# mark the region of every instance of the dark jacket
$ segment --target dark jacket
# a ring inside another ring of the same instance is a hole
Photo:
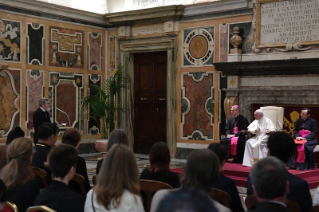
[[[261,202],[255,209],[249,210],[247,211],[250,212],[288,212],[288,209],[284,206],[278,203],[270,202]]]
[[[52,181],[51,174],[50,168],[43,164],[47,161],[47,157],[51,149],[52,148],[48,145],[43,143],[37,143],[34,148],[35,150],[31,165],[42,169],[46,171],[47,175],[46,178],[49,185]],[[42,183],[43,182],[39,183],[42,184]]]
[[[47,122],[51,123],[50,114],[46,111],[44,112],[40,107],[34,112],[33,117],[33,126],[35,130],[34,138],[34,142],[35,144],[38,143],[38,134],[37,136],[39,126],[44,123]]]
[[[86,191],[86,194],[90,189],[90,185],[87,172],[86,163],[84,159],[82,157],[78,156],[77,159],[76,168],[76,172],[74,172],[83,176],[85,180],[84,183],[84,187]],[[73,191],[77,193],[81,194],[81,192],[79,184],[73,181],[70,181],[68,187]]]
[[[161,172],[157,173],[151,173],[148,169],[144,169],[140,176],[140,179],[151,180],[163,182],[168,184],[172,186],[172,188],[179,188],[180,186],[180,180],[178,174],[175,173],[170,171],[171,170],[165,170]]]

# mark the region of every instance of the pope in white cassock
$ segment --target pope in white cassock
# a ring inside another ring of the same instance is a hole
[[[276,130],[276,126],[273,124],[271,120],[265,117],[264,116],[262,111],[260,110],[256,110],[254,114],[254,116],[255,120],[248,126],[248,131],[253,134],[255,134],[255,136],[246,141],[245,150],[243,161],[243,166],[248,166],[250,167],[256,162],[260,159],[267,157],[268,151],[267,146],[268,136],[267,134],[271,132]]]

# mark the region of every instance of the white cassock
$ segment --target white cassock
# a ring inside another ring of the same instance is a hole
[[[254,134],[255,134],[255,136],[246,141],[244,156],[243,161],[243,166],[247,166],[251,167],[254,163],[258,161],[259,159],[267,157],[268,151],[267,147],[268,135],[266,134],[266,130],[272,131],[276,131],[276,126],[273,124],[271,120],[263,116],[260,120],[254,120],[248,127],[248,131]],[[257,132],[256,131],[258,127],[261,131]]]

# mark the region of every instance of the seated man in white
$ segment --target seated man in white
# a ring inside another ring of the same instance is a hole
[[[246,141],[245,151],[243,161],[243,166],[248,166],[250,167],[256,162],[260,159],[267,157],[268,151],[267,147],[268,135],[271,132],[276,130],[276,126],[273,124],[271,120],[265,117],[264,116],[262,111],[260,110],[256,110],[254,114],[255,119],[248,127],[248,131],[253,134],[255,134],[255,136]]]

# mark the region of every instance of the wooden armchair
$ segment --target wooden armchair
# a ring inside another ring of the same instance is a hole
[[[259,203],[258,202],[257,197],[254,195],[249,195],[251,196],[247,196],[245,200],[245,204],[247,208],[247,210],[253,209],[257,207]]]
[[[223,204],[227,207],[230,208],[231,196],[226,192],[219,189],[212,188],[210,192],[210,196],[215,199],[222,203]]]
[[[1,212],[19,212],[18,208],[17,207],[14,203],[7,201],[5,206]]]
[[[26,212],[58,212],[46,206],[42,205],[40,206],[33,206],[28,208]]]
[[[287,208],[289,212],[300,212],[302,211],[301,208],[298,203],[288,200],[286,200],[286,202]]]
[[[84,186],[85,178],[81,175],[77,173],[75,173],[72,179],[70,179],[78,183],[80,187],[81,193],[85,200],[86,198],[86,191]]]
[[[157,181],[149,180],[140,180],[140,189],[142,194],[144,193],[146,196],[146,201],[143,197],[143,200],[144,206],[146,202],[147,209],[146,212],[150,212],[150,209],[153,196],[158,190],[167,189],[171,189],[173,188],[169,185],[165,183]]]
[[[319,212],[319,205],[315,205],[317,206],[313,206],[310,211],[311,212]]]
[[[44,189],[48,188],[48,183],[46,179],[47,174],[46,171],[40,168],[31,166],[31,169],[35,176],[37,176],[41,179]]]

